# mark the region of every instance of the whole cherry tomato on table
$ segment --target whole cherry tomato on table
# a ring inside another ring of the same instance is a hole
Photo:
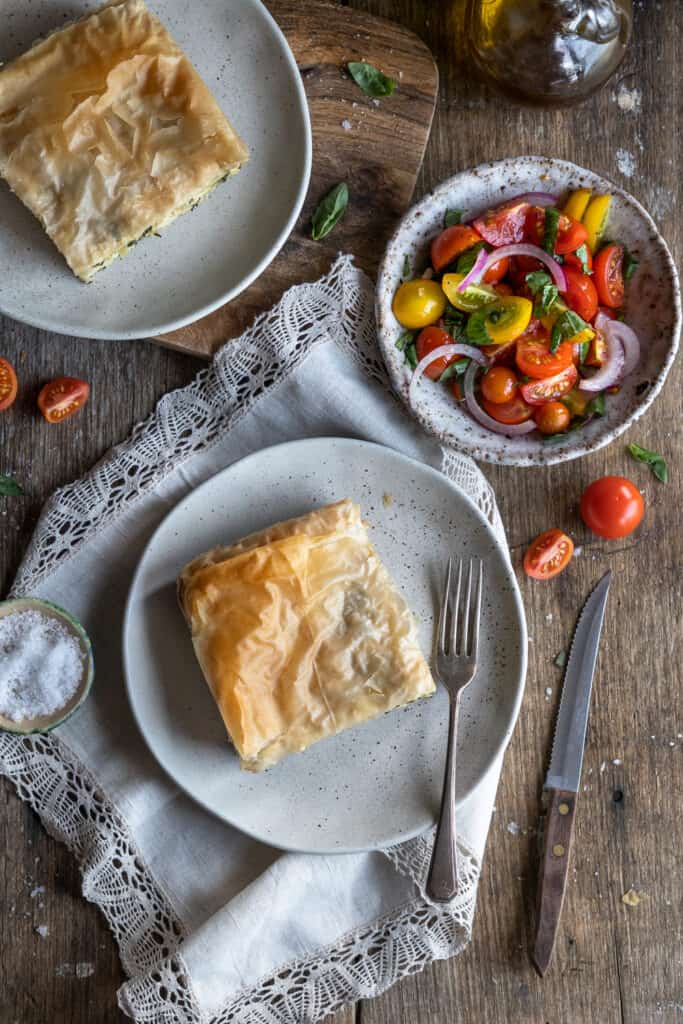
[[[580,505],[580,514],[585,523],[592,531],[600,536],[610,539],[622,538],[633,532],[641,522],[644,512],[644,504],[642,496],[633,483],[626,478],[614,476],[606,476],[591,483],[582,494]]]
[[[44,418],[50,423],[58,423],[72,416],[87,402],[90,391],[90,386],[86,381],[68,377],[61,377],[47,383],[41,390],[38,397],[38,406]]]
[[[554,528],[547,531],[536,537],[529,547],[524,557],[524,570],[530,577],[540,580],[550,579],[559,574],[567,565],[572,558],[574,547],[571,538],[558,529]]]
[[[13,367],[5,358],[0,358],[0,411],[4,411],[10,407],[14,402],[17,396],[18,388],[18,381]]]

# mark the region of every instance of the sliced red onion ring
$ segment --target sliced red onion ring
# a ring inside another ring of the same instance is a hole
[[[526,243],[514,243],[498,248],[487,254],[486,258],[482,263],[477,276],[472,276],[478,261],[467,276],[472,279],[469,283],[478,283],[490,267],[499,260],[507,257],[526,256],[537,259],[547,267],[555,284],[560,292],[565,292],[567,288],[567,282],[565,274],[561,266],[544,250],[538,246]],[[462,291],[465,280],[458,286],[458,291]]]
[[[478,364],[485,365],[487,361],[485,356],[477,347],[456,343],[440,346],[428,353],[417,365],[412,376],[409,389],[409,404],[414,407],[419,382],[428,366],[437,360],[443,357],[449,358],[458,355],[472,359],[472,365]]]
[[[478,253],[475,261],[472,267],[457,287],[457,292],[464,292],[470,285],[479,281],[483,275],[484,271],[483,269],[487,261],[488,254],[484,247]]]
[[[483,426],[495,433],[510,436],[519,436],[533,431],[537,426],[532,418],[520,424],[503,424],[490,417],[481,407],[477,401],[474,392],[474,386],[477,369],[476,363],[472,362],[465,373],[464,380],[464,392],[466,404],[473,418]]]
[[[547,207],[557,205],[558,197],[550,193],[538,192],[529,192],[514,197],[510,202],[527,202],[532,206]]]
[[[615,339],[621,344],[624,354],[624,363],[621,373],[623,378],[631,373],[640,361],[640,343],[637,335],[628,325],[618,320],[614,320],[600,312],[595,319],[595,327],[610,339]]]
[[[607,358],[596,374],[588,378],[581,380],[578,386],[580,390],[591,392],[598,392],[615,385],[620,381],[623,374],[625,362],[624,349],[620,341],[615,335],[599,322],[601,316],[610,327],[613,322],[603,314],[599,314],[595,321],[595,325],[604,334],[607,350]]]

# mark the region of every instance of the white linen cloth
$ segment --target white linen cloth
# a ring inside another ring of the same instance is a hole
[[[382,852],[332,856],[281,854],[221,823],[183,794],[156,764],[135,727],[125,694],[121,658],[122,614],[132,574],[144,546],[164,515],[191,489],[236,459],[276,442],[315,435],[355,436],[382,443],[441,468],[473,497],[503,537],[493,494],[472,460],[442,450],[416,427],[390,390],[374,336],[372,285],[344,256],[324,279],[292,289],[239,340],[227,344],[187,388],[165,395],[154,413],[85,477],[55,493],[45,508],[12,590],[13,596],[32,594],[67,607],[83,622],[93,641],[97,674],[90,699],[72,719],[50,734],[24,738],[0,733],[0,767],[39,814],[48,830],[72,849],[83,867],[83,894],[100,906],[114,932],[128,979],[119,992],[120,1006],[137,1021],[159,1024],[313,1024],[345,1002],[376,995],[404,975],[461,951],[470,938],[479,874],[501,763],[496,764],[459,813],[461,891],[451,906],[431,906],[422,893],[433,833]]]

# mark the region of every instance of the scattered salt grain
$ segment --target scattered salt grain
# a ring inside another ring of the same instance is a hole
[[[348,119],[344,119],[339,123],[344,131],[347,132],[351,131],[352,126],[350,121]]]
[[[640,110],[642,99],[642,93],[637,87],[630,88],[623,82],[619,84],[616,94],[617,105],[621,111],[629,113],[636,113]]]
[[[621,766],[623,763],[622,759],[618,758],[616,758],[612,760],[612,764],[615,766]]]
[[[676,745],[674,740],[670,740],[672,741],[669,741],[669,747],[675,747],[675,745]]]
[[[30,893],[30,898],[32,899],[41,894],[45,894],[45,886],[39,885],[33,889]]]
[[[602,761],[600,767],[600,773],[603,774],[606,768],[606,762],[604,761]]]
[[[76,964],[75,970],[76,978],[83,979],[92,976],[95,971],[95,964],[88,962],[80,962]]]
[[[506,828],[509,833],[513,835],[518,835],[521,830],[519,824],[513,821],[507,822]]]
[[[0,618],[0,714],[15,722],[51,714],[66,705],[75,693],[83,675],[84,657],[78,641],[59,620],[34,610],[13,613]]]
[[[49,929],[47,925],[39,925],[33,930],[42,938],[46,938],[49,934]]]
[[[546,622],[552,622],[553,620],[553,614],[552,612],[548,612],[545,617]]]
[[[578,545],[574,549],[574,557],[577,557],[581,555],[583,551],[583,546]]]
[[[619,148],[616,153],[616,163],[620,173],[626,177],[630,178],[634,176],[636,169],[636,162],[634,156],[630,151]]]
[[[546,697],[548,697],[548,698],[552,696],[552,688],[550,687],[546,687],[544,692],[545,692]]]

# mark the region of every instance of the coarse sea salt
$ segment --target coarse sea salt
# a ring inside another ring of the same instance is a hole
[[[85,658],[77,639],[60,620],[35,610],[13,612],[0,618],[0,714],[12,721],[17,722],[51,714],[65,706],[74,695],[82,678]]]

